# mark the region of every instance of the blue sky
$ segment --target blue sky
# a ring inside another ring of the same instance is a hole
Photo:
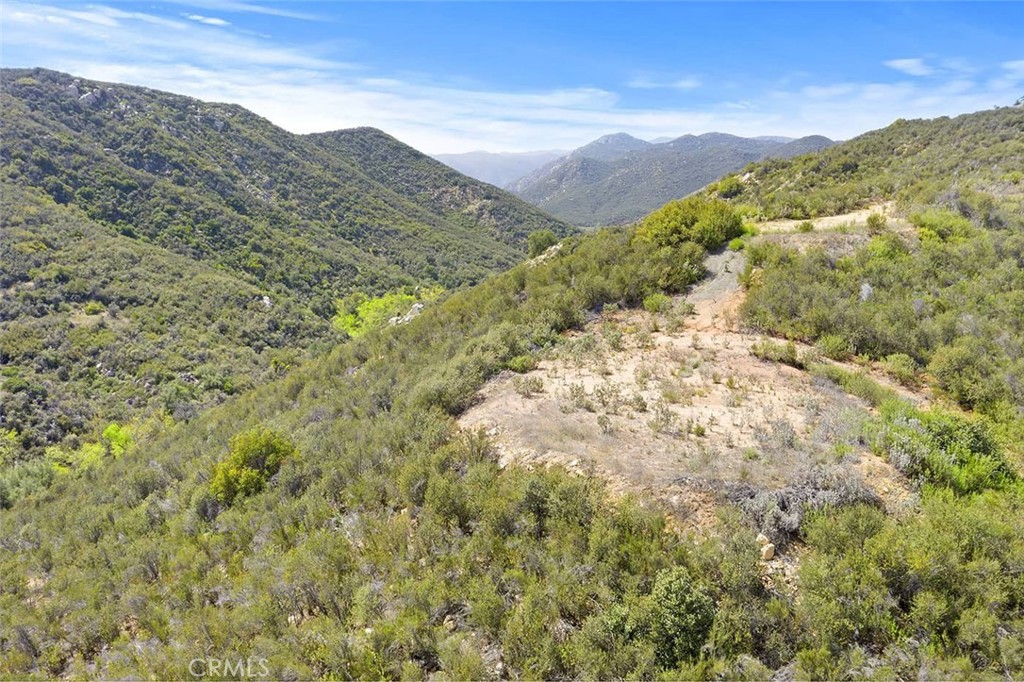
[[[844,139],[902,118],[949,115],[1009,104],[1024,95],[1024,3],[813,3],[697,2],[442,3],[258,2],[243,0],[175,0],[171,2],[79,2],[4,0],[0,9],[3,66],[45,66],[88,78],[145,85],[211,100],[236,102],[297,133],[366,125],[378,127],[429,153],[573,148],[606,133],[624,131],[645,139],[717,130],[742,135],[823,135]]]

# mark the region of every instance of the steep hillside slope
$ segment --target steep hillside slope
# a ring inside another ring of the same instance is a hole
[[[544,227],[564,236],[569,229],[508,193],[458,174],[377,130],[361,129],[318,136],[294,136],[243,109],[134,87],[93,83],[45,70],[4,70],[0,102],[0,179],[3,183],[0,277],[4,307],[0,312],[0,358],[6,369],[0,392],[0,427],[9,459],[30,458],[70,437],[67,446],[76,449],[80,437],[96,441],[107,424],[161,412],[180,420],[280,372],[316,349],[345,338],[329,324],[343,296],[349,302],[400,288],[458,286],[510,266],[525,254],[528,233]]]
[[[566,151],[556,150],[516,153],[470,152],[458,154],[435,154],[434,158],[466,175],[499,187],[507,188],[510,183],[530,173],[551,161],[564,155]]]
[[[126,422],[138,415],[161,411],[176,419],[190,418],[203,408],[271,378],[303,356],[317,342],[338,342],[342,337],[331,330],[329,323],[288,297],[244,281],[206,263],[125,236],[89,219],[80,209],[59,205],[38,191],[3,182],[0,206],[0,361],[4,367],[0,393],[0,430],[9,449],[0,460],[0,470],[15,461],[41,454],[43,447],[67,441],[73,450],[79,443],[77,436],[97,436],[111,422]]]
[[[974,209],[991,215],[984,219],[993,225],[1005,219],[998,214],[1022,210],[1019,201],[1024,170],[1024,107],[1005,107],[950,118],[946,117],[929,120],[899,120],[885,128],[870,132],[817,153],[793,159],[771,159],[743,169],[741,184],[730,183],[728,193],[734,202],[753,204],[767,218],[806,218],[842,213],[882,201],[895,199],[905,206],[938,202],[956,210],[961,197],[971,203],[974,191],[992,198]]]
[[[482,236],[514,247],[524,244],[528,235],[533,231],[558,227],[553,220],[522,200],[494,187],[468,177],[454,170],[382,132],[371,128],[360,128],[312,135],[307,137],[313,144],[338,156],[351,159],[371,178],[429,212],[443,216],[452,224],[473,231],[474,238]],[[566,234],[563,225],[560,234]]]
[[[262,285],[284,289],[309,300],[327,301],[354,289],[382,290],[404,283],[432,280],[451,287],[513,264],[525,251],[523,221],[566,234],[566,227],[485,184],[443,173],[440,164],[421,164],[421,183],[438,188],[457,180],[462,188],[442,207],[409,200],[401,178],[364,165],[400,158],[411,161],[410,150],[388,136],[365,130],[350,132],[348,138],[366,137],[366,145],[375,145],[372,162],[337,147],[327,149],[313,138],[292,135],[240,107],[209,103],[135,87],[80,81],[64,74],[40,70],[3,71],[1,174],[11,182],[42,188],[60,203],[74,202],[96,220],[185,255],[214,263]],[[477,222],[480,202],[485,203],[486,222]]]
[[[807,349],[735,337],[705,341],[716,329],[690,319],[679,294],[701,275],[704,252],[686,236],[708,234],[694,223],[658,233],[618,229],[571,238],[543,256],[450,297],[404,325],[377,330],[336,348],[328,357],[202,414],[191,424],[140,432],[134,443],[99,453],[92,467],[65,471],[49,488],[0,511],[0,671],[9,675],[187,678],[189,660],[225,656],[265,666],[271,678],[441,676],[455,678],[682,678],[856,677],[868,669],[886,678],[948,678],[980,672],[1014,678],[1023,668],[1017,652],[1024,578],[1016,568],[1024,548],[1024,491],[987,424],[950,412],[914,407],[855,369],[837,369]],[[646,508],[630,495],[615,497],[586,462],[532,469],[500,459],[493,442],[506,434],[459,429],[452,417],[468,415],[488,377],[510,384],[526,410],[526,429],[569,425],[599,443],[645,429],[658,444],[635,459],[670,454],[658,476],[672,479],[689,498],[723,508],[706,537],[673,533],[693,507]],[[866,478],[883,471],[898,489],[888,508],[852,475]],[[530,423],[531,410],[548,402],[566,379],[560,422]],[[651,354],[663,365],[646,375],[623,376],[623,356]],[[745,361],[763,381],[714,373],[751,352]],[[761,413],[762,407],[800,400],[798,413]],[[677,324],[688,341],[674,348],[661,332]],[[731,215],[696,202],[700,221]],[[730,441],[724,417],[750,425]],[[636,380],[640,399],[610,384]],[[860,224],[852,247],[873,242]],[[719,257],[714,282],[730,274]],[[722,400],[726,410],[700,411]]]
[[[750,162],[770,156],[787,157],[826,147],[833,142],[818,135],[788,142],[745,138],[719,133],[709,133],[700,136],[688,135],[662,143],[650,143],[622,134],[606,136],[546,165],[513,183],[510,188],[520,196],[554,215],[576,225],[618,224],[636,220],[670,200],[685,196],[727,173],[737,170]]]

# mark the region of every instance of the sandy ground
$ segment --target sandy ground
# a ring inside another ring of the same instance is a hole
[[[815,218],[810,220],[816,230],[827,230],[845,227],[853,227],[866,224],[868,217],[874,213],[879,213],[891,222],[894,218],[894,202],[885,202],[845,214]],[[803,220],[782,219],[757,223],[758,230],[763,233],[776,233],[795,232],[798,225],[807,221]]]
[[[905,478],[886,463],[868,452],[858,435],[870,409],[864,402],[802,371],[756,358],[749,349],[760,337],[742,332],[737,325],[737,310],[744,296],[735,276],[745,267],[742,252],[726,251],[708,258],[709,276],[663,315],[631,310],[606,313],[560,345],[556,353],[526,375],[501,374],[483,388],[480,401],[458,420],[463,428],[482,429],[494,439],[504,465],[563,465],[571,470],[593,471],[608,480],[613,491],[660,499],[682,526],[703,527],[714,518],[716,486],[742,484],[772,491],[799,483],[813,470],[824,467],[867,485],[889,505],[896,506],[911,496]]]

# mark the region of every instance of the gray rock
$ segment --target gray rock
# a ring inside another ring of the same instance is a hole
[[[860,301],[865,302],[872,298],[874,291],[873,287],[869,283],[863,282],[860,288]]]
[[[99,99],[94,93],[89,92],[79,97],[79,103],[88,106],[92,106],[98,103]]]

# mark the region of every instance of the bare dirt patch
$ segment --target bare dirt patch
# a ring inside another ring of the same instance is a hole
[[[527,375],[502,374],[482,389],[481,400],[458,420],[462,428],[484,429],[494,439],[503,463],[531,466],[558,464],[577,471],[592,471],[607,479],[614,491],[659,499],[683,527],[703,528],[714,518],[714,507],[722,491],[785,492],[828,481],[841,481],[844,488],[871,491],[889,507],[901,507],[914,497],[901,474],[868,451],[863,439],[863,425],[871,413],[866,403],[803,371],[756,358],[749,348],[762,338],[739,330],[736,312],[744,297],[735,275],[745,267],[742,253],[728,251],[708,257],[709,277],[676,303],[676,311],[656,315],[641,311],[608,311],[571,337]],[[678,311],[691,305],[692,313],[683,317]]]
[[[809,219],[815,230],[827,230],[845,227],[851,228],[865,224],[871,214],[880,214],[891,222],[895,217],[895,204],[891,202],[884,202],[844,214]],[[780,219],[757,223],[758,230],[763,233],[779,233],[796,232],[801,224],[808,220]]]

